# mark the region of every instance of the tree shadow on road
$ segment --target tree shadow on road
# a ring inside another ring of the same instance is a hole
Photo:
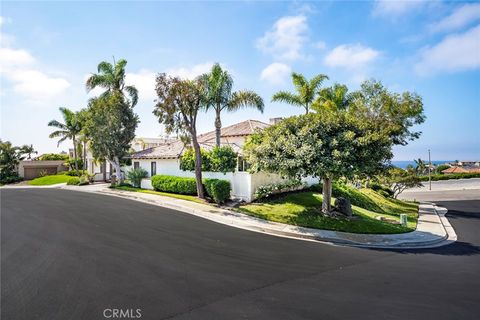
[[[370,250],[381,251],[385,251],[394,252],[402,254],[409,254],[413,255],[422,254],[430,254],[450,256],[471,256],[480,254],[480,246],[475,245],[465,242],[457,241],[453,243],[445,246],[435,248],[415,249],[381,249],[373,248]]]

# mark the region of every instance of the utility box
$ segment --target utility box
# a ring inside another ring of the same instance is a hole
[[[400,214],[400,224],[405,227],[407,227],[407,214]]]

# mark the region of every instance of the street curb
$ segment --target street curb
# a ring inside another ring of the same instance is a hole
[[[197,209],[184,205],[147,199],[137,196],[133,193],[128,191],[100,190],[94,191],[85,189],[81,190],[82,187],[74,187],[60,186],[60,189],[108,195],[137,201],[149,204],[163,207],[183,212],[218,223],[241,229],[287,238],[335,245],[377,249],[422,249],[439,247],[453,243],[456,239],[456,235],[444,213],[442,217],[437,210],[447,210],[444,208],[438,207],[431,203],[422,203],[422,205],[432,205],[436,215],[438,216],[443,229],[443,235],[436,239],[421,241],[409,241],[396,243],[393,245],[378,243],[368,243],[332,237],[319,236],[312,233],[326,231],[302,227],[297,227],[276,222],[268,221],[231,210],[217,209],[210,211]],[[352,234],[344,232],[331,232],[337,234],[358,236],[360,234]],[[297,233],[283,229],[295,228],[299,231]],[[407,235],[417,231],[417,230],[410,232],[397,235]],[[245,219],[256,222],[252,223],[245,222]],[[268,226],[277,226],[278,228],[273,228]],[[176,198],[175,201],[181,201]]]

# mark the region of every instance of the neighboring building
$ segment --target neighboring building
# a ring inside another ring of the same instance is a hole
[[[31,180],[41,176],[48,175],[53,175],[63,171],[65,171],[69,169],[64,165],[65,161],[63,160],[24,160],[20,161],[17,168],[19,176],[27,180]]]
[[[473,166],[480,167],[480,161],[464,160],[466,161],[458,161],[456,164],[456,165],[466,167],[471,167]]]
[[[247,137],[254,133],[266,128],[270,125],[256,120],[247,120],[221,129],[221,145],[229,145],[238,155],[236,172],[230,172],[225,174],[217,172],[202,172],[204,178],[215,178],[229,180],[232,186],[232,197],[246,201],[253,201],[255,191],[259,186],[284,181],[281,177],[275,174],[259,173],[251,174],[247,172],[248,164],[243,160],[242,153],[243,146]],[[132,163],[132,168],[141,168],[145,169],[150,177],[156,174],[160,174],[187,177],[194,177],[194,172],[180,170],[180,159],[185,149],[185,145],[179,140],[172,140],[158,146],[140,151],[131,155]],[[198,140],[201,148],[209,150],[215,146],[215,130],[207,133],[199,135]],[[143,188],[151,189],[152,187],[149,179],[145,179],[141,182]],[[309,185],[318,182],[318,179],[304,179]]]
[[[453,166],[451,167],[441,171],[444,174],[464,173],[468,173],[469,172],[465,169],[461,167],[455,166]]]
[[[152,138],[142,137],[135,137],[131,144],[132,149],[136,151],[139,151],[155,147],[171,141],[176,140],[175,138],[167,137]]]

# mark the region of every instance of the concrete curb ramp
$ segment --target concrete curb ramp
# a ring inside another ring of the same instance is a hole
[[[179,199],[157,195],[109,189],[107,185],[75,186],[69,186],[65,185],[58,188],[70,190],[96,193],[124,198],[181,211],[219,223],[247,230],[278,236],[302,240],[314,241],[332,244],[370,248],[397,249],[409,249],[432,248],[451,244],[457,240],[457,236],[453,228],[445,216],[447,209],[439,207],[432,203],[420,203],[418,223],[416,230],[408,233],[396,234],[358,234],[301,227],[268,221],[237,212]]]

